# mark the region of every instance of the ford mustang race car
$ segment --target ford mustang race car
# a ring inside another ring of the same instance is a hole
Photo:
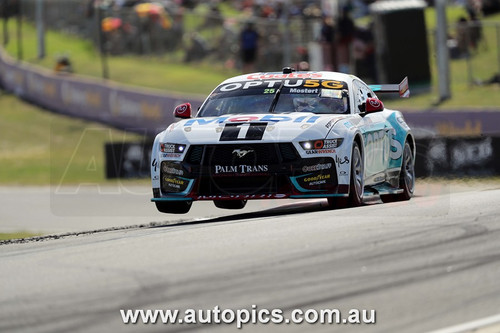
[[[326,198],[332,207],[360,206],[368,197],[377,196],[384,202],[411,199],[415,185],[414,163],[416,154],[414,138],[400,111],[386,110],[375,92],[397,92],[403,97],[410,96],[407,78],[399,84],[369,86],[355,76],[332,72],[296,72],[286,67],[283,72],[247,74],[228,79],[217,86],[204,102],[194,117],[189,102],[175,107],[174,116],[183,119],[170,125],[155,137],[151,159],[152,199],[160,213],[187,213],[195,200],[212,200],[218,208],[242,209],[248,200],[290,198]]]

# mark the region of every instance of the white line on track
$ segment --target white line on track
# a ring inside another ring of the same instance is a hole
[[[465,323],[454,326],[449,327],[430,332],[428,333],[459,333],[472,331],[477,332],[476,330],[490,325],[499,324],[500,322],[500,314],[496,315]]]

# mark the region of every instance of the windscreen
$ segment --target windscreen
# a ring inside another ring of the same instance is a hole
[[[228,114],[286,113],[299,112],[309,112],[319,114],[342,114],[349,113],[349,104],[347,84],[341,81],[313,79],[286,79],[282,80],[269,80],[249,81],[228,83],[220,86],[211,94],[198,114],[198,117],[215,117]]]

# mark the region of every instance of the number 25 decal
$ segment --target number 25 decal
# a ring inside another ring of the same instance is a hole
[[[227,123],[224,128],[221,134],[220,141],[226,141],[249,140],[262,140],[263,135],[266,129],[267,123]]]

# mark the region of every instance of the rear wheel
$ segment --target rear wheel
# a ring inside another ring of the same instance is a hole
[[[246,206],[247,200],[214,200],[214,203],[216,207],[223,209],[242,209]]]
[[[363,202],[364,182],[364,166],[363,159],[358,143],[354,141],[353,148],[351,158],[351,165],[350,188],[348,197],[334,197],[328,199],[329,205],[335,208],[354,207],[360,206]]]
[[[402,201],[409,200],[413,196],[415,185],[415,179],[414,158],[413,153],[410,146],[408,142],[406,142],[404,147],[402,159],[402,164],[400,173],[399,186],[400,189],[403,189],[403,192],[399,194],[393,194],[385,195],[381,196],[381,200],[385,203],[387,202]]]
[[[159,211],[163,213],[178,214],[183,214],[188,213],[190,209],[192,204],[192,201],[156,201],[155,203],[158,210]]]

